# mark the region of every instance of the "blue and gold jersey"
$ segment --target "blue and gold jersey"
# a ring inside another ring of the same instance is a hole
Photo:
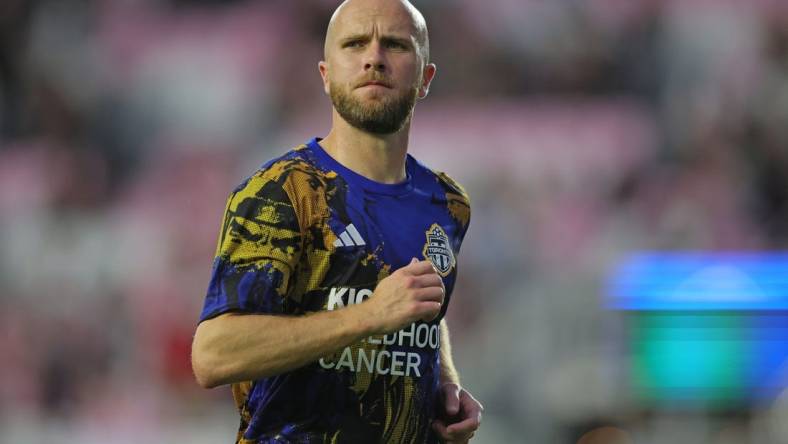
[[[437,409],[440,367],[440,322],[449,304],[456,277],[456,257],[470,220],[469,200],[463,189],[445,174],[433,172],[408,155],[406,162],[407,181],[391,185],[374,182],[340,165],[313,140],[266,164],[229,196],[201,321],[229,312],[278,315],[300,315],[323,310],[336,310],[368,299],[379,281],[414,258],[430,258],[445,282],[446,298],[439,318],[429,323],[418,321],[395,333],[366,338],[304,367],[272,377],[232,385],[232,392],[241,416],[237,443],[417,443],[438,442],[430,427]]]

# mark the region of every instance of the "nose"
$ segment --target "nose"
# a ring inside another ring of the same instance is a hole
[[[386,70],[386,61],[382,46],[377,42],[375,41],[367,46],[367,49],[364,55],[364,70],[367,71],[372,70],[382,72]]]

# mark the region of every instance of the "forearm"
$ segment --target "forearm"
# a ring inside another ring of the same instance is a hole
[[[461,387],[458,375],[451,356],[451,348],[447,326],[443,320],[441,326],[441,403],[436,418],[432,424],[433,429],[443,442],[458,442],[467,443],[473,436],[481,422],[483,407],[468,391]]]
[[[452,358],[452,353],[448,327],[444,318],[440,323],[441,337],[441,348],[440,346],[441,364],[441,384],[446,383],[452,383],[460,385],[460,379]]]
[[[192,349],[192,363],[198,382],[206,388],[231,383],[258,379],[275,375],[304,366],[372,334],[372,328],[364,321],[365,317],[356,306],[334,311],[327,311],[301,316],[283,316],[240,314],[227,314],[201,323],[197,328]]]

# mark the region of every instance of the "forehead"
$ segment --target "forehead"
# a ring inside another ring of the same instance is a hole
[[[413,17],[399,2],[357,2],[348,4],[338,15],[335,25],[337,37],[348,35],[377,33],[402,36],[416,36],[417,32]]]

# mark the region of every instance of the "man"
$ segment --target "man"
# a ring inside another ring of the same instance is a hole
[[[480,424],[482,406],[462,387],[452,361],[445,314],[456,277],[456,256],[470,219],[469,201],[463,189],[444,174],[433,172],[407,154],[410,120],[416,99],[425,97],[437,68],[428,62],[428,37],[424,18],[409,2],[397,0],[348,0],[337,9],[329,24],[325,45],[325,60],[318,63],[325,90],[333,102],[332,129],[324,139],[315,139],[266,164],[229,196],[205,305],[193,342],[193,368],[199,384],[207,388],[229,383],[242,418],[237,443],[384,443],[467,442]]]

